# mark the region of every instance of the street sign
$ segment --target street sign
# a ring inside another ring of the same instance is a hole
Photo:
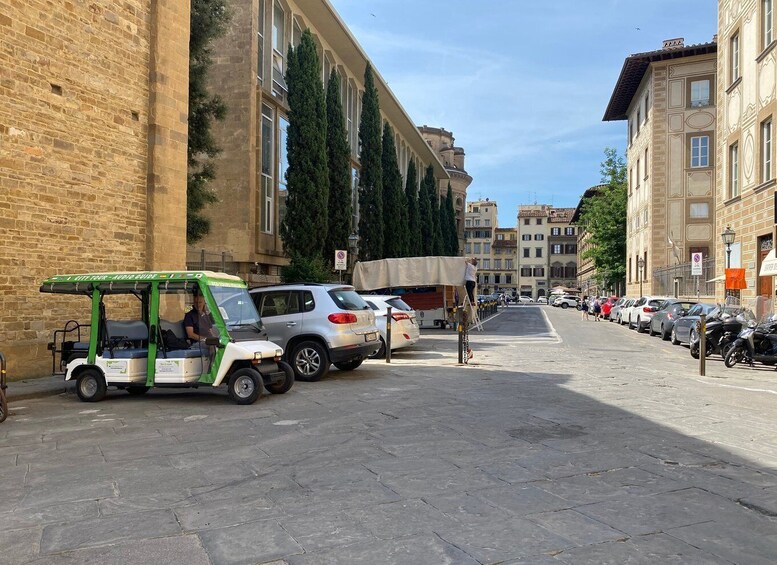
[[[692,253],[692,263],[691,276],[702,276],[702,271],[703,253]]]
[[[347,251],[343,250],[335,250],[335,270],[347,270]]]

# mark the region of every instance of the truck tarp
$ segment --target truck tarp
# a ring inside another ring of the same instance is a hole
[[[426,257],[394,258],[356,263],[353,276],[353,286],[358,290],[369,290],[387,288],[448,285],[453,286],[464,286],[465,264],[465,259],[461,257],[430,256]]]

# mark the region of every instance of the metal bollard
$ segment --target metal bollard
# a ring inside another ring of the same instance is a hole
[[[6,393],[6,387],[7,389],[6,380],[7,376],[6,371],[6,363],[5,356],[0,352],[0,423],[6,419],[8,414],[8,407]]]
[[[392,307],[388,305],[387,309],[386,330],[386,345],[385,343],[386,350],[385,355],[386,363],[391,363],[391,348],[392,326]]]
[[[701,313],[700,317],[699,348],[700,370],[700,376],[705,376],[706,372],[706,315]]]
[[[458,363],[463,364],[464,355],[463,348],[464,339],[463,328],[463,321],[462,317],[463,309],[462,307],[457,307],[453,309],[456,316],[456,327],[458,335]]]

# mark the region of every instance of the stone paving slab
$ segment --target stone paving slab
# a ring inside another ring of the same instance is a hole
[[[236,565],[262,563],[280,558],[303,553],[303,549],[275,520],[264,520],[221,529],[202,531],[199,535],[213,565]]]

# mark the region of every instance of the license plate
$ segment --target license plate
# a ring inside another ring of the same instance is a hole
[[[367,342],[375,341],[378,339],[378,335],[375,331],[371,333],[365,334],[365,338]]]

